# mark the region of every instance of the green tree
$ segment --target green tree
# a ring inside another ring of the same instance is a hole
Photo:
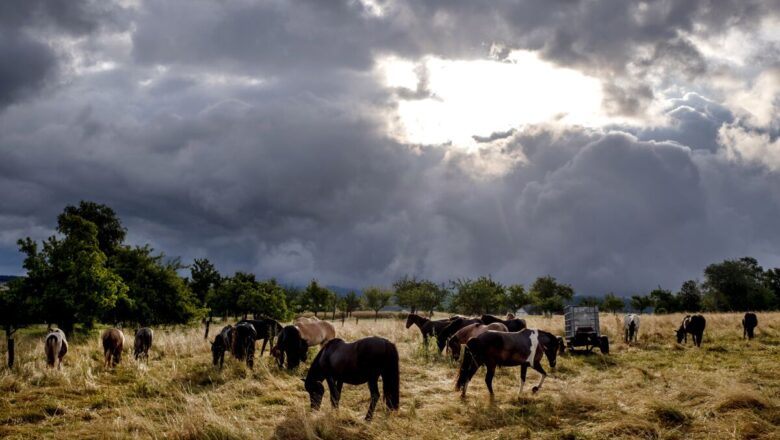
[[[688,280],[683,283],[677,295],[677,303],[680,311],[689,312],[697,312],[701,310],[702,306],[702,294],[698,284],[695,280]]]
[[[708,297],[707,302],[710,307],[715,307],[719,310],[747,311],[752,310],[765,310],[775,306],[775,298],[771,289],[767,286],[763,269],[754,258],[745,257],[738,260],[726,260],[721,263],[709,265],[705,270],[705,279],[704,286]]]
[[[317,316],[318,312],[330,310],[331,308],[331,301],[335,300],[335,294],[328,289],[320,286],[316,280],[312,280],[303,293],[306,303],[308,309],[312,311]]]
[[[648,296],[635,295],[631,297],[631,307],[639,313],[642,313],[646,309],[653,306],[653,300]]]
[[[185,323],[202,314],[203,310],[185,280],[177,274],[183,267],[178,259],[166,261],[163,254],[154,255],[152,248],[147,245],[140,247],[121,246],[115,249],[112,259],[113,271],[120,276],[128,287],[127,300],[123,299],[117,302],[117,306],[105,315],[105,320],[116,322],[133,322],[146,325]]]
[[[377,320],[379,311],[390,303],[393,295],[392,292],[375,287],[371,287],[364,290],[363,297],[367,307],[371,310],[375,311],[375,320]]]
[[[0,285],[0,324],[5,332],[6,337],[7,357],[7,362],[8,368],[13,368],[15,356],[15,348],[14,333],[19,329],[29,324],[33,321],[32,311],[34,306],[31,302],[29,298],[24,295],[22,287],[24,280],[20,278],[12,281],[6,286]]]
[[[307,303],[304,294],[303,290],[297,287],[293,286],[284,286],[285,300],[287,305],[288,311],[295,314],[299,314],[305,312]]]
[[[506,295],[504,286],[488,277],[483,276],[475,280],[469,279],[460,279],[452,283],[455,292],[452,299],[451,306],[452,310],[457,313],[470,314],[479,314],[496,313],[502,310],[506,302]]]
[[[653,290],[649,294],[649,296],[653,302],[654,308],[655,308],[654,312],[658,314],[673,313],[679,309],[677,299],[670,290],[664,289],[659,286],[659,287]]]
[[[409,309],[412,314],[417,313],[420,311],[428,311],[430,314],[435,309],[442,306],[449,292],[441,286],[437,286],[433,281],[405,276],[393,283],[395,294],[396,304]]]
[[[207,258],[195,259],[193,264],[190,268],[190,287],[193,293],[202,306],[207,306],[206,299],[210,291],[216,288],[219,284],[221,280],[221,276],[212,263]]]
[[[610,292],[604,298],[601,305],[601,308],[606,311],[611,312],[616,314],[617,312],[622,310],[625,308],[625,304],[622,298],[617,297],[615,294]]]
[[[586,296],[588,297],[584,297],[580,300],[579,305],[583,306],[587,306],[591,307],[596,306],[601,306],[602,302],[602,300],[596,297],[590,296]]]
[[[526,292],[524,286],[521,284],[513,284],[506,288],[505,301],[504,305],[506,309],[512,313],[514,313],[519,309],[531,303],[530,295]]]
[[[350,291],[343,299],[343,304],[344,310],[348,316],[352,316],[352,313],[360,307],[361,301],[360,297],[353,291]]]
[[[97,227],[91,222],[77,215],[62,215],[58,220],[58,230],[65,238],[51,237],[43,242],[43,248],[39,251],[36,242],[29,238],[18,240],[19,248],[26,256],[24,264],[27,274],[20,288],[25,296],[36,298],[36,305],[42,319],[49,323],[56,323],[64,332],[70,336],[76,323],[91,327],[94,321],[98,319],[114,308],[118,300],[126,296],[127,288],[121,278],[106,266],[107,258],[98,246]]]
[[[415,294],[417,299],[417,303],[420,311],[426,311],[432,317],[434,310],[442,308],[446,300],[449,295],[449,291],[443,286],[438,286],[431,282],[425,281],[416,290]]]
[[[77,206],[67,205],[58,218],[58,227],[62,228],[63,223],[68,216],[78,216],[94,224],[97,228],[97,235],[98,245],[100,249],[107,257],[111,257],[116,249],[123,243],[126,235],[126,230],[122,225],[114,210],[106,205],[82,200]]]
[[[562,311],[565,303],[572,300],[574,293],[573,288],[567,284],[558,283],[555,277],[549,276],[540,277],[532,284],[530,295],[532,303],[546,314],[550,314]]]
[[[765,272],[764,283],[766,286],[774,295],[773,303],[776,309],[780,304],[780,268],[773,268],[775,269],[770,269]]]

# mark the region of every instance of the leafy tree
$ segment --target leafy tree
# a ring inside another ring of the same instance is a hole
[[[285,295],[285,300],[287,305],[288,311],[295,314],[299,314],[305,312],[307,303],[304,295],[304,291],[298,287],[292,286],[283,287]]]
[[[275,279],[259,282],[255,282],[252,275],[252,280],[244,279],[239,281],[242,285],[237,301],[239,309],[257,316],[264,316],[279,320],[285,320],[288,316],[284,289],[277,283]]]
[[[616,313],[624,309],[625,308],[625,304],[622,298],[617,297],[615,294],[610,292],[605,296],[601,305],[602,309],[609,312]]]
[[[126,296],[127,287],[119,276],[106,267],[106,255],[99,249],[97,237],[97,227],[91,222],[77,215],[62,215],[58,220],[58,231],[65,236],[62,240],[52,236],[43,243],[43,248],[39,251],[36,242],[29,238],[18,240],[19,248],[26,256],[24,266],[28,274],[22,283],[21,290],[25,296],[36,298],[36,306],[41,318],[50,323],[57,323],[66,334],[71,335],[75,324],[80,323],[90,328],[96,319],[102,317],[116,305],[117,301]]]
[[[721,263],[709,265],[705,270],[705,281],[704,285],[708,296],[712,297],[708,300],[709,306],[716,306],[720,310],[731,310],[740,311],[769,309],[775,305],[775,298],[772,291],[766,284],[763,269],[754,258],[746,257],[737,260],[726,260]]]
[[[631,307],[640,313],[642,313],[646,309],[653,306],[653,300],[648,296],[635,295],[631,297]]]
[[[662,289],[660,286],[649,293],[649,297],[652,299],[655,309],[655,313],[660,314],[676,312],[679,309],[677,300],[670,290]]]
[[[24,295],[22,287],[24,279],[15,279],[6,286],[0,286],[0,325],[5,332],[7,344],[7,362],[8,368],[13,368],[15,353],[15,347],[13,335],[19,329],[31,323],[34,319],[31,312],[33,306],[29,298]]]
[[[58,218],[58,228],[62,228],[64,222],[68,216],[78,216],[94,224],[97,228],[97,235],[98,245],[100,249],[107,257],[111,257],[116,249],[123,243],[126,235],[126,230],[122,225],[114,210],[106,205],[82,200],[77,206],[67,205]]]
[[[364,290],[363,295],[364,300],[368,308],[375,311],[375,320],[377,320],[379,310],[388,305],[393,296],[392,292],[375,287],[371,287]]]
[[[249,312],[249,308],[254,305],[253,298],[253,291],[258,288],[254,274],[238,271],[233,276],[224,278],[218,287],[207,296],[207,301],[213,312],[226,316],[230,315],[237,316],[242,315],[246,316]]]
[[[488,277],[483,276],[475,280],[464,279],[453,282],[453,289],[455,292],[451,303],[451,307],[456,313],[471,314],[476,314],[497,313],[506,303],[506,298],[504,286]]]
[[[441,307],[448,294],[447,290],[429,280],[419,280],[413,277],[405,276],[393,283],[395,294],[396,302],[399,306],[409,308],[411,313],[417,313],[420,311],[427,311],[431,313],[435,309]]]
[[[429,316],[433,314],[434,310],[442,308],[450,292],[443,286],[436,286],[434,283],[426,281],[419,286],[416,290],[415,293],[418,305],[420,310],[428,312]]]
[[[512,313],[514,313],[519,309],[531,303],[530,295],[526,292],[524,286],[521,284],[514,284],[507,287],[505,295],[504,307]]]
[[[344,308],[342,309],[346,312],[347,316],[351,316],[353,312],[359,308],[361,303],[361,299],[355,292],[351,291],[351,292],[344,296],[342,305]]]
[[[780,268],[773,268],[775,269],[770,269],[765,272],[765,281],[764,283],[769,290],[773,292],[774,296],[774,300],[773,300],[775,307],[780,306]]]
[[[114,272],[119,275],[128,287],[127,300],[118,301],[117,306],[106,315],[106,321],[123,322],[134,322],[144,325],[186,323],[203,312],[188,285],[178,274],[183,267],[177,258],[166,262],[163,254],[153,255],[153,249],[147,245],[142,247],[121,246],[115,249],[115,253],[112,259]]]
[[[217,287],[221,280],[221,276],[212,263],[207,258],[195,259],[193,264],[190,268],[190,287],[193,293],[201,305],[207,306],[206,298],[209,292]]]
[[[683,283],[680,290],[677,294],[677,303],[680,311],[689,312],[697,312],[701,310],[702,306],[702,295],[698,283],[694,280],[688,280]]]
[[[599,298],[591,296],[587,296],[589,297],[584,297],[580,300],[579,305],[583,306],[587,306],[591,307],[596,306],[601,306],[602,302]]]
[[[328,289],[320,286],[319,285],[316,280],[312,280],[305,290],[303,294],[307,308],[313,312],[317,316],[318,312],[330,310],[331,301],[335,300],[335,294]]]
[[[550,314],[561,311],[563,309],[565,302],[569,301],[573,298],[574,292],[572,287],[567,284],[558,283],[555,277],[549,276],[540,277],[532,284],[530,295],[532,303],[546,314]]]

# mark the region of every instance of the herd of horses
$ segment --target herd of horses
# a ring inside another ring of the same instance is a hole
[[[336,337],[336,332],[331,322],[301,316],[285,327],[273,319],[245,319],[223,328],[211,343],[213,365],[222,368],[226,351],[253,369],[256,340],[263,340],[260,357],[270,342],[270,353],[282,369],[286,359],[287,369],[293,370],[306,361],[309,347],[320,346],[303,380],[313,410],[319,409],[324,395],[323,381],[327,384],[332,407],[338,407],[343,384],[368,384],[371,398],[365,420],[371,420],[380,396],[378,381],[381,376],[385,404],[390,411],[398,410],[400,378],[398,350],[393,342],[374,335],[350,343]],[[448,348],[453,360],[461,360],[456,379],[456,388],[464,398],[469,382],[482,366],[486,367],[485,383],[492,399],[493,395],[492,383],[496,367],[520,366],[521,393],[525,385],[527,369],[531,367],[541,375],[539,383],[532,388],[532,394],[539,391],[547,375],[541,361],[546,358],[551,369],[556,367],[557,355],[564,353],[566,345],[564,339],[543,330],[527,328],[525,320],[509,315],[504,319],[489,315],[473,318],[454,316],[445,319],[433,320],[411,313],[404,324],[408,330],[414,324],[420,329],[426,347],[430,338],[436,338],[439,354]],[[120,364],[125,342],[124,332],[117,328],[108,328],[101,335],[105,368]],[[47,333],[44,345],[47,365],[59,369],[68,349],[65,334],[58,328]],[[692,334],[694,346],[700,347],[706,322],[702,315],[686,315],[676,333],[677,343],[687,342],[687,335]],[[148,360],[153,338],[153,330],[146,327],[136,330],[133,351],[136,360]],[[625,343],[637,342],[640,323],[639,315],[628,314],[624,316]],[[748,311],[742,321],[744,338],[752,339],[758,322],[756,315]]]

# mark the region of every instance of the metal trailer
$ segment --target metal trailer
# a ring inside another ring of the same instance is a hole
[[[598,306],[566,306],[564,309],[566,342],[569,350],[574,352],[576,347],[585,347],[585,350],[589,352],[598,347],[603,354],[609,353],[609,342],[607,336],[600,335],[599,314]]]

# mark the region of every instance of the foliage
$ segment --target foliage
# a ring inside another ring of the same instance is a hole
[[[318,312],[330,310],[332,307],[332,303],[336,298],[335,293],[324,287],[320,286],[316,280],[312,280],[310,284],[305,289],[302,296],[302,300],[308,310],[312,311],[317,317]]]
[[[23,266],[28,271],[20,289],[26,297],[35,298],[35,310],[44,321],[57,324],[69,335],[77,322],[91,328],[94,321],[100,318],[113,309],[117,302],[126,298],[127,287],[120,277],[106,266],[106,255],[99,249],[97,237],[97,227],[92,223],[76,215],[61,215],[58,220],[58,231],[65,236],[62,240],[52,236],[43,243],[43,247],[39,252],[37,243],[28,237],[18,241],[20,249],[26,256]]]
[[[513,284],[506,288],[504,303],[505,308],[512,313],[514,313],[519,309],[531,303],[530,295],[526,292],[524,286],[521,284]]]
[[[364,290],[363,295],[366,307],[375,311],[375,321],[378,316],[378,311],[388,305],[393,296],[392,292],[375,287],[371,287]]]
[[[4,288],[0,287],[0,327],[2,327],[8,337],[18,329],[34,321],[34,317],[31,313],[33,305],[32,298],[26,296],[23,290],[24,278],[17,278],[12,281]]]
[[[690,312],[697,312],[701,310],[702,306],[702,294],[698,284],[695,280],[688,280],[683,283],[680,290],[677,294],[677,303],[679,311]]]
[[[153,255],[153,250],[148,245],[141,247],[119,246],[111,259],[114,272],[119,275],[128,287],[127,299],[122,298],[114,309],[104,316],[107,322],[132,322],[144,325],[178,323],[186,323],[202,313],[197,301],[185,280],[178,275],[177,271],[183,268],[177,258],[166,262],[163,254]]]
[[[596,297],[590,296],[586,296],[588,297],[584,297],[579,301],[579,305],[592,307],[593,306],[600,306],[603,300]]]
[[[537,307],[546,314],[550,314],[562,311],[565,302],[572,300],[574,293],[573,288],[567,284],[558,283],[555,277],[549,276],[540,277],[534,282],[531,288],[530,295],[532,304]]]
[[[763,269],[754,258],[746,257],[737,260],[726,260],[720,263],[709,265],[705,270],[705,281],[704,285],[708,298],[707,303],[709,307],[715,307],[719,310],[729,310],[740,311],[769,309],[777,306],[777,298],[774,294],[770,283],[767,282]]]
[[[350,291],[349,293],[342,298],[342,302],[340,308],[346,312],[347,316],[351,316],[353,312],[359,308],[361,304],[361,299],[354,291]]]
[[[210,291],[216,289],[219,285],[221,280],[221,276],[212,263],[207,258],[202,259],[195,259],[190,269],[190,287],[194,295],[201,305],[207,305],[207,297]]]
[[[392,284],[394,285],[396,302],[399,306],[408,308],[412,314],[421,311],[426,311],[430,313],[442,306],[447,297],[449,292],[442,286],[438,286],[433,282],[429,280],[419,280],[413,277],[405,276]]]
[[[108,257],[112,256],[114,252],[124,241],[126,234],[126,230],[122,225],[114,210],[106,205],[82,200],[78,206],[67,205],[58,217],[58,228],[61,229],[68,216],[77,216],[94,224],[97,228],[97,235],[98,245],[101,251]]]
[[[488,277],[483,276],[475,280],[469,279],[460,279],[452,283],[455,292],[452,299],[451,306],[452,310],[457,313],[479,315],[477,314],[498,313],[503,311],[504,304],[506,304],[506,298],[504,286]]]
[[[643,296],[639,295],[635,295],[631,297],[630,303],[632,308],[638,312],[641,313],[646,309],[653,306],[653,300],[649,296],[645,295]]]
[[[652,301],[655,308],[655,313],[663,314],[664,313],[675,313],[678,309],[678,304],[677,299],[670,290],[664,289],[659,286],[659,287],[653,290],[649,294],[649,296]]]
[[[617,297],[615,294],[610,292],[604,298],[601,305],[601,309],[609,312],[616,313],[624,309],[625,308],[625,304],[622,298]]]

